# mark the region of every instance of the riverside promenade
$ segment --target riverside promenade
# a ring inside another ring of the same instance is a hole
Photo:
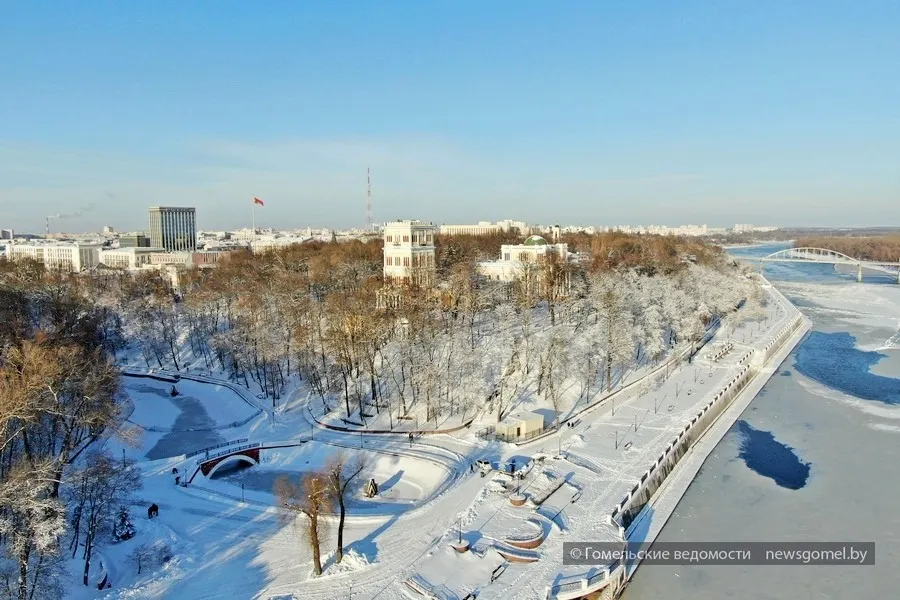
[[[705,460],[776,369],[809,330],[811,324],[781,293],[760,277],[770,299],[764,320],[746,323],[730,331],[720,330],[702,352],[664,380],[657,379],[586,414],[578,426],[515,450],[546,455],[541,473],[565,479],[564,485],[531,510],[515,507],[500,494],[484,494],[470,506],[463,529],[490,538],[501,538],[500,524],[512,534],[519,532],[516,518],[549,521],[545,537],[527,564],[510,563],[502,577],[479,589],[479,599],[539,600],[573,600],[581,598],[614,598],[621,593],[638,564],[613,564],[589,566],[563,566],[563,542],[650,543],[656,538]],[[465,596],[449,576],[443,585],[461,598]],[[417,572],[429,575],[440,572],[435,566],[421,565]],[[510,449],[503,456],[518,454]]]
[[[332,600],[335,587],[353,585],[355,599],[399,600],[413,598],[460,600],[476,596],[480,600],[519,600],[612,598],[621,593],[637,565],[564,566],[563,542],[607,542],[619,544],[654,540],[707,456],[780,363],[803,336],[810,325],[789,302],[763,279],[761,283],[770,295],[765,317],[727,331],[721,328],[698,355],[667,373],[663,372],[604,401],[555,434],[522,445],[480,441],[472,435],[435,435],[411,444],[401,435],[354,434],[325,428],[303,411],[318,440],[375,448],[391,445],[406,446],[409,452],[444,450],[461,456],[454,483],[426,505],[392,519],[373,532],[362,532],[370,525],[348,517],[349,536],[375,541],[378,559],[363,570],[305,582],[272,582],[263,598],[289,594],[310,599]],[[464,465],[480,457],[501,465],[515,461],[521,479],[496,470],[483,479]],[[455,550],[462,538],[466,551]]]
[[[599,535],[598,528],[586,528],[585,534],[570,532],[565,541],[591,541],[608,542],[615,538],[631,545],[653,543],[707,457],[779,366],[810,329],[811,323],[776,289],[764,279],[760,279],[770,298],[768,327],[735,332],[728,340],[717,339],[707,355],[707,379],[713,380],[712,391],[707,388],[689,420],[684,420],[668,442],[656,447],[657,456],[644,462],[646,470],[631,481],[635,483],[622,494],[618,503],[606,510],[610,527],[616,531],[616,535]],[[612,598],[619,595],[639,565],[633,563],[560,568],[546,592],[545,598],[564,600],[580,598]],[[610,459],[597,455],[594,459],[600,466]],[[725,371],[725,378],[715,378],[715,370]],[[547,557],[562,562],[561,547],[558,556]],[[642,454],[653,456],[648,446]],[[680,378],[692,368],[685,366]],[[750,343],[738,343],[734,339],[742,339]]]

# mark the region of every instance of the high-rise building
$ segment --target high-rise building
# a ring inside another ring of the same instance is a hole
[[[149,207],[149,230],[152,247],[164,248],[170,252],[189,251],[194,252],[197,248],[197,242],[195,218],[195,208],[189,207]]]

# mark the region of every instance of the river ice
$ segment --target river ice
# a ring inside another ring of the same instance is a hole
[[[663,530],[657,541],[876,541],[876,565],[847,567],[642,566],[623,596],[627,600],[718,598],[753,599],[812,598],[895,598],[900,581],[900,514],[895,503],[900,489],[900,461],[895,460],[900,431],[900,407],[890,404],[893,394],[900,393],[900,362],[897,351],[884,346],[896,332],[900,308],[900,286],[875,283],[858,283],[838,274],[831,275],[821,266],[787,265],[767,270],[767,276],[813,320],[814,332],[792,353],[708,459]],[[767,460],[784,462],[767,466],[778,473],[798,462],[810,465],[804,486],[780,486],[770,474],[755,472],[741,456],[747,426],[791,450],[773,453]]]

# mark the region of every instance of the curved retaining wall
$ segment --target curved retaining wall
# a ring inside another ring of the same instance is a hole
[[[728,406],[737,395],[743,389],[756,373],[755,367],[771,358],[803,323],[803,317],[798,313],[762,350],[749,350],[738,362],[740,369],[703,407],[667,446],[657,459],[648,469],[641,478],[610,514],[608,519],[611,524],[618,527],[620,535],[624,541],[630,532],[629,527],[680,459]]]
[[[709,360],[713,362],[717,362],[732,350],[734,347],[733,343],[728,342],[719,350],[711,356]]]
[[[608,524],[616,527],[624,548],[633,524],[679,461],[731,403],[734,398],[742,391],[757,372],[757,367],[766,363],[803,324],[803,316],[795,309],[797,315],[785,326],[761,350],[752,349],[746,352],[737,363],[741,368],[698,412],[683,428],[607,517]],[[624,583],[625,572],[624,565],[615,562],[593,576],[551,587],[546,597],[561,600],[574,599],[609,587],[611,595]],[[773,288],[773,292],[784,298]]]
[[[176,383],[180,380],[189,380],[228,388],[234,392],[246,403],[255,409],[261,412],[269,412],[265,407],[260,405],[255,399],[250,398],[251,392],[245,388],[228,381],[206,376],[160,370],[153,371],[149,370],[143,370],[132,367],[128,367],[120,370],[120,374],[124,376],[138,378],[148,378],[171,383]]]
[[[458,431],[468,428],[474,420],[474,418],[458,426],[452,428],[432,430],[397,431],[393,430],[350,428],[328,424],[318,420],[312,410],[307,407],[311,418],[322,427],[333,431],[368,434],[377,434],[408,435],[411,433],[415,436],[444,434]]]

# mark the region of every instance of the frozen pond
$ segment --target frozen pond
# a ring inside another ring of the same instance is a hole
[[[893,460],[900,437],[900,362],[898,349],[890,343],[900,324],[900,285],[861,284],[818,265],[767,265],[766,276],[812,319],[814,330],[784,363],[708,459],[659,536],[658,541],[876,541],[876,565],[865,567],[642,566],[624,594],[624,600],[719,598],[895,598],[900,576],[894,565],[900,563],[900,513],[895,506],[900,487],[900,462]],[[770,249],[741,250],[745,254],[774,252]]]
[[[145,458],[151,460],[174,456],[213,445],[234,437],[234,433],[229,431],[252,420],[260,411],[246,402],[234,391],[226,387],[183,379],[175,385],[179,395],[171,396],[173,384],[148,378],[126,377],[122,379],[122,390],[134,408],[127,420],[143,430],[146,450]]]

